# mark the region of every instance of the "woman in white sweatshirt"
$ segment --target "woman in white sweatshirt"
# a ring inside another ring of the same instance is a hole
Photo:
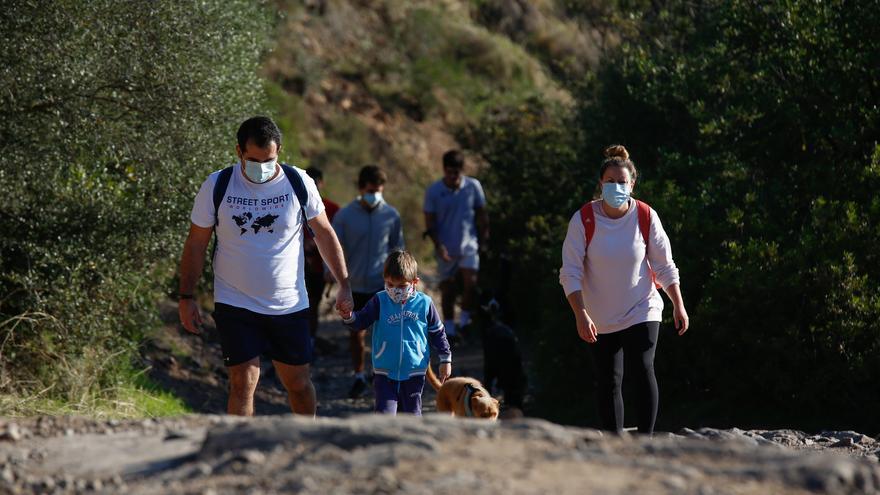
[[[622,385],[625,356],[629,371],[638,383],[638,432],[652,434],[658,408],[658,392],[653,363],[664,303],[656,287],[662,287],[673,303],[675,326],[680,336],[688,330],[689,322],[681,294],[678,270],[673,260],[670,243],[656,212],[645,204],[630,197],[637,179],[637,171],[624,146],[617,145],[607,148],[600,172],[601,199],[590,202],[572,216],[562,250],[563,265],[560,271],[560,282],[575,316],[579,336],[593,346],[598,381],[597,402],[603,429],[622,433],[624,416]]]

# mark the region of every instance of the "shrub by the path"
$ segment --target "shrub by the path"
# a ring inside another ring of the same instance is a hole
[[[76,404],[113,396],[115,387],[131,378],[130,360],[141,333],[155,318],[154,302],[167,280],[185,234],[193,195],[208,172],[233,158],[231,148],[237,123],[260,110],[262,99],[257,67],[273,22],[261,8],[245,1],[161,2],[69,1],[34,4],[13,1],[0,12],[0,88],[0,161],[0,229],[0,393],[23,398],[41,397]]]

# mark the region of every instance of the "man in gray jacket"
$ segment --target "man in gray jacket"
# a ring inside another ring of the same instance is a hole
[[[384,171],[373,165],[368,165],[361,169],[358,180],[359,196],[339,211],[333,220],[332,225],[342,246],[349,271],[349,279],[355,310],[363,308],[373,295],[384,289],[383,268],[386,257],[392,252],[405,248],[400,216],[396,209],[387,204],[382,197],[387,176]],[[365,328],[351,332],[350,346],[355,379],[348,395],[352,398],[359,397],[368,387],[365,372]]]

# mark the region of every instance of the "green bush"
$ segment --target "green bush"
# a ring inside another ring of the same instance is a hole
[[[530,413],[568,423],[583,423],[585,411],[582,400],[589,389],[589,362],[586,355],[586,344],[579,341],[557,278],[561,248],[570,216],[593,191],[591,167],[581,167],[576,151],[581,134],[568,124],[573,120],[570,112],[540,100],[532,100],[526,104],[493,112],[483,121],[475,140],[492,166],[480,177],[487,195],[491,222],[490,250],[481,262],[481,282],[499,291],[506,316],[522,338],[531,376],[530,387],[536,392],[535,408]],[[569,399],[573,392],[579,399],[574,403]],[[584,380],[571,380],[573,375]]]
[[[584,82],[577,91],[580,107],[577,117],[547,126],[540,118],[497,116],[486,121],[485,152],[493,166],[487,189],[496,197],[514,197],[515,213],[500,210],[512,204],[497,204],[492,213],[515,235],[496,247],[528,260],[512,276],[530,291],[514,298],[515,308],[533,307],[525,326],[533,325],[536,369],[549,402],[563,397],[573,372],[583,377],[587,391],[589,371],[586,345],[576,344],[575,325],[553,276],[532,274],[533,266],[560,267],[559,249],[569,215],[592,195],[603,146],[619,142],[627,145],[641,173],[637,194],[657,209],[672,242],[694,328],[684,339],[665,332],[660,341],[657,362],[661,392],[660,427],[711,425],[820,428],[849,427],[876,431],[880,407],[880,311],[878,245],[880,238],[879,174],[880,111],[875,103],[880,95],[880,37],[875,27],[880,20],[880,9],[869,3],[822,3],[798,1],[772,5],[738,1],[695,5],[680,3],[638,17],[643,24],[605,61],[597,77]],[[594,406],[591,394],[584,392],[565,420],[587,421]]]
[[[256,71],[265,38],[272,19],[252,2],[127,2],[70,0],[41,4],[39,9],[20,2],[5,6],[2,13],[0,68],[0,137],[3,147],[0,187],[4,192],[0,220],[5,230],[0,247],[0,392],[26,395],[41,392],[47,397],[76,403],[94,395],[111,393],[130,361],[143,329],[155,324],[154,305],[179,255],[194,194],[207,173],[230,161],[236,124],[262,107],[262,89]]]

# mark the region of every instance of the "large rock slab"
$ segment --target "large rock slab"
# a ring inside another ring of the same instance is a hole
[[[595,430],[562,426],[534,419],[494,423],[432,415],[422,418],[369,415],[344,418],[263,417],[251,419],[200,416],[144,423],[117,423],[103,430],[100,421],[74,430],[23,425],[34,436],[0,444],[0,493],[225,493],[303,493],[522,494],[545,493],[597,494],[664,493],[725,494],[880,493],[880,463],[842,448],[803,448],[810,436],[793,430],[762,431],[699,429],[647,438],[607,436]],[[854,432],[822,432],[823,444],[844,441],[871,447],[875,440]]]

